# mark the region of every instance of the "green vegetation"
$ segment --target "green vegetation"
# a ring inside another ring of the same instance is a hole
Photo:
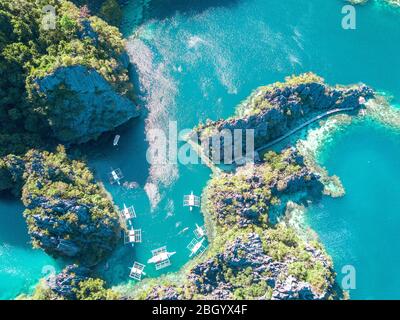
[[[121,18],[121,10],[116,0],[94,1],[74,1],[78,6],[67,0],[0,0],[0,123],[0,191],[9,190],[21,197],[26,207],[24,214],[33,246],[41,248],[51,255],[91,267],[95,265],[112,251],[118,239],[120,229],[117,213],[112,202],[83,161],[69,158],[63,145],[55,148],[58,142],[51,128],[56,119],[61,123],[70,121],[82,107],[73,96],[77,95],[62,83],[50,92],[40,91],[39,82],[60,70],[73,66],[99,74],[117,95],[132,100],[134,96],[127,69],[128,59],[124,48],[125,44],[119,31],[100,18],[93,16],[85,5],[89,3],[95,13],[116,26]],[[77,284],[76,295],[79,299],[118,299],[116,292],[104,288],[104,282],[99,279],[90,278]],[[63,299],[51,290],[43,279],[37,287],[32,299]],[[55,29],[48,28],[46,12],[44,8],[49,5],[55,7]],[[64,100],[74,101],[73,108],[66,110]]]
[[[119,231],[118,215],[111,201],[100,187],[94,180],[93,175],[84,163],[80,161],[68,159],[63,147],[59,146],[56,152],[52,153],[46,151],[40,152],[33,150],[27,153],[24,158],[25,170],[22,177],[23,181],[22,196],[23,202],[27,208],[24,213],[28,226],[28,231],[32,238],[32,242],[35,247],[42,248],[51,255],[71,258],[78,262],[90,265],[94,265],[111,252],[116,243]],[[60,241],[63,244],[60,249]]]
[[[71,283],[72,286],[70,294],[74,296],[74,299],[81,300],[118,300],[120,297],[119,293],[113,290],[106,287],[104,281],[98,278],[88,278],[84,280],[72,280]],[[34,291],[32,295],[28,297],[24,295],[19,296],[17,299],[45,300],[69,300],[67,299],[51,289],[45,279],[41,279],[36,286]]]
[[[270,101],[270,96],[275,96],[278,92],[286,90],[292,87],[294,88],[300,86],[314,83],[317,84],[324,85],[324,79],[313,73],[309,72],[303,74],[286,77],[284,82],[278,82],[265,86],[260,87],[253,91],[251,95],[238,105],[236,109],[235,115],[225,120],[221,120],[214,122],[207,120],[205,124],[200,124],[193,130],[198,134],[200,134],[201,138],[209,137],[222,123],[243,119],[255,115],[259,115],[271,109],[282,107]],[[291,109],[284,110],[284,111],[288,117],[291,117]]]
[[[169,278],[159,282],[153,281],[144,284],[142,290],[136,290],[132,298],[141,299],[163,299],[167,298],[192,299],[218,299],[223,292],[224,299],[270,299],[279,295],[276,286],[284,291],[286,278],[294,277],[295,281],[307,283],[311,287],[313,295],[319,295],[324,298],[333,298],[336,294],[333,290],[335,276],[331,260],[318,242],[304,240],[290,227],[283,223],[274,224],[269,222],[268,216],[273,207],[284,201],[283,197],[286,192],[307,192],[310,186],[322,192],[322,187],[305,165],[294,149],[290,148],[278,154],[271,151],[265,155],[265,164],[240,168],[233,174],[223,174],[215,176],[209,183],[203,198],[203,207],[209,231],[213,228],[210,247],[203,256],[189,263],[184,270],[184,279],[176,280]],[[295,177],[300,182],[297,187],[289,187],[287,183]]]
[[[275,92],[278,89],[282,90],[288,87],[295,87],[304,84],[316,83],[323,84],[325,80],[312,72],[302,74],[286,77],[284,82],[277,82],[267,86],[263,86],[258,88],[244,101],[237,107],[236,112],[236,116],[233,118],[241,117],[249,115],[259,114],[264,111],[274,107],[265,97],[267,93]]]
[[[108,23],[112,25],[117,27],[121,24],[122,16],[122,10],[118,0],[72,0],[76,5],[81,7],[86,6],[91,13],[98,16]]]
[[[53,291],[49,288],[44,279],[41,279],[37,285],[36,286],[34,291],[32,295],[30,296],[23,295],[18,297],[17,299],[21,299],[26,300],[24,299],[39,300],[64,300],[64,298],[58,295]]]
[[[185,270],[184,279],[176,280],[172,278],[161,280],[150,280],[128,297],[135,299],[167,299],[172,293],[181,299],[213,299],[212,290],[208,292],[203,291],[207,286],[229,288],[229,298],[241,300],[264,299],[271,299],[274,288],[266,279],[274,278],[278,282],[289,276],[294,276],[297,280],[309,283],[315,293],[320,294],[329,291],[331,299],[336,293],[332,292],[335,279],[332,262],[318,242],[308,243],[301,239],[294,230],[284,224],[279,224],[273,227],[263,228],[253,226],[243,229],[235,227],[224,233],[219,233],[212,246],[198,262]],[[286,265],[275,277],[268,270],[268,262],[262,262],[261,265],[267,270],[258,272],[250,265],[258,263],[249,258],[249,252],[238,252],[232,249],[238,241],[246,246],[249,234],[256,234],[262,240],[263,252],[258,254],[258,258],[265,257],[271,257],[274,265]],[[312,252],[320,252],[324,260],[318,260]],[[234,263],[229,257],[235,257]],[[200,267],[204,274],[199,274]],[[212,269],[212,273],[207,272]],[[243,262],[238,263],[239,259]]]
[[[119,26],[122,20],[122,11],[119,4],[118,4],[117,0],[105,0],[101,7],[99,12],[99,16],[112,25],[117,26]]]
[[[288,192],[288,183],[291,177],[298,175],[305,181],[304,185],[307,189],[307,183],[310,187],[319,185],[314,176],[309,172],[302,173],[302,161],[300,156],[298,160],[292,149],[288,149],[279,154],[272,152],[267,153],[265,157],[265,165],[252,167],[248,170],[244,169],[240,169],[236,174],[222,174],[211,181],[208,188],[210,196],[210,200],[208,206],[208,210],[222,232],[231,227],[244,220],[249,221],[254,224],[264,226],[268,226],[268,214],[271,208],[280,204],[279,196]]]
[[[0,129],[0,157],[9,153],[18,154],[23,154],[30,148],[44,147],[48,142],[51,122],[49,114],[58,114],[66,116],[63,110],[57,111],[62,105],[53,100],[48,101],[46,96],[39,92],[36,81],[61,67],[80,65],[96,70],[120,95],[133,98],[132,86],[129,80],[127,69],[123,62],[124,48],[124,42],[118,29],[110,26],[105,22],[97,17],[88,15],[84,10],[78,8],[69,1],[43,0],[34,1],[22,0],[11,1],[5,0],[0,0],[0,121],[2,125]],[[56,30],[44,30],[42,23],[45,17],[41,10],[47,5],[53,5],[56,10]],[[60,86],[57,99],[62,99],[63,95],[70,93]]]
[[[95,278],[90,278],[87,280],[79,282],[78,286],[74,290],[76,294],[78,300],[118,300],[120,297],[118,293],[110,289],[105,289],[105,282],[99,278],[93,279]]]
[[[334,282],[334,275],[330,269],[333,265],[331,259],[327,257],[328,266],[322,264],[321,261],[315,261],[307,248],[312,247],[324,254],[324,250],[320,243],[313,241],[312,244],[308,244],[299,238],[295,231],[280,224],[275,228],[271,228],[264,232],[263,242],[263,246],[267,254],[278,261],[284,261],[287,259],[294,260],[288,266],[288,273],[294,276],[299,280],[309,282],[318,293],[328,289],[326,286]],[[325,281],[329,278],[329,282]]]

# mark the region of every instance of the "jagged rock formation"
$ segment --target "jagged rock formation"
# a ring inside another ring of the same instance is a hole
[[[319,243],[302,239],[289,227],[283,223],[273,224],[268,219],[270,211],[279,205],[284,212],[286,203],[285,195],[301,194],[298,199],[313,200],[321,195],[323,188],[316,175],[307,168],[295,150],[291,148],[279,154],[269,153],[264,164],[255,166],[251,165],[241,168],[235,174],[224,174],[214,177],[208,185],[204,202],[207,214],[215,229],[215,237],[206,256],[188,270],[182,282],[168,282],[162,285],[156,285],[139,293],[133,298],[158,299],[335,299],[339,293],[335,289],[335,276],[331,260]]]
[[[286,206],[283,198],[290,195],[293,199],[297,194],[298,201],[310,199],[319,199],[325,186],[319,181],[319,175],[304,165],[304,160],[294,148],[285,149],[281,154],[268,153],[266,157],[267,164],[259,166],[253,166],[246,168],[239,168],[236,174],[222,174],[211,181],[209,185],[211,206],[209,210],[215,218],[225,228],[237,226],[246,227],[253,224],[260,225],[267,223],[276,223],[277,216],[284,213]]]
[[[106,289],[104,281],[98,278],[93,277],[93,272],[91,269],[73,264],[65,267],[60,273],[52,275],[47,278],[42,280],[37,286],[31,299],[42,300],[115,300],[119,298],[119,295],[111,289]]]
[[[46,283],[49,289],[50,289],[58,296],[63,298],[67,300],[77,300],[76,292],[76,288],[78,287],[80,282],[86,281],[90,278],[91,270],[87,268],[76,265],[69,265],[63,270],[59,274],[52,276],[46,280]]]
[[[282,136],[297,126],[305,122],[314,116],[318,115],[325,111],[340,108],[352,108],[356,110],[362,106],[361,98],[368,99],[373,97],[373,90],[363,85],[348,87],[331,87],[325,84],[323,79],[310,73],[289,78],[283,83],[276,83],[269,86],[259,88],[247,99],[240,105],[235,116],[226,120],[221,120],[214,122],[209,122],[196,128],[195,133],[200,136],[200,140],[208,140],[207,145],[220,148],[221,161],[224,156],[224,139],[220,138],[221,142],[219,146],[213,146],[213,136],[219,136],[224,131],[242,130],[253,129],[255,136],[254,143],[256,149]],[[246,146],[243,139],[244,151]]]
[[[129,60],[125,50],[125,43],[118,29],[109,25],[83,8],[78,8],[68,0],[40,0],[36,1],[20,0],[12,1],[0,0],[0,15],[2,27],[0,43],[1,53],[0,66],[1,82],[0,99],[0,156],[11,154],[22,154],[31,148],[45,148],[57,142],[68,144],[85,142],[98,137],[101,133],[111,130],[139,114],[128,72]],[[54,16],[41,12],[46,5],[52,7],[58,13]],[[55,28],[43,28],[43,22],[53,20]]]
[[[237,299],[308,300],[331,299],[336,298],[338,293],[335,289],[333,265],[331,261],[321,246],[316,243],[307,243],[301,240],[295,235],[294,231],[283,226],[280,226],[276,229],[261,230],[260,228],[246,230],[235,235],[234,240],[226,241],[215,255],[208,255],[206,259],[192,268],[188,274],[183,284],[176,284],[172,282],[164,285],[156,285],[145,292],[144,297],[149,300],[208,299],[218,300]]]
[[[35,81],[38,87],[38,91],[45,96],[47,101],[58,106],[49,110],[47,115],[53,135],[59,140],[65,142],[84,142],[98,137],[101,133],[109,131],[122,124],[134,117],[138,116],[139,112],[134,103],[126,97],[119,95],[112,87],[97,71],[80,65],[76,66],[64,67],[56,69],[53,73]]]
[[[42,249],[54,257],[60,257],[89,266],[95,265],[112,251],[119,237],[120,228],[117,214],[111,201],[96,182],[86,165],[79,161],[69,160],[63,148],[59,147],[56,153],[42,152],[32,150],[23,157],[9,157],[0,164],[0,173],[6,177],[3,183],[3,189],[21,186],[22,190],[22,199],[26,209],[24,213],[28,226],[28,230],[34,246]]]

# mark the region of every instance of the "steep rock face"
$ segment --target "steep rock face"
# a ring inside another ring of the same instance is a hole
[[[49,108],[48,112],[48,122],[56,138],[64,142],[85,142],[91,139],[98,137],[101,133],[109,131],[124,123],[130,119],[139,115],[138,108],[131,100],[124,96],[118,94],[112,86],[96,71],[80,65],[75,66],[63,67],[57,69],[51,74],[36,80],[39,93],[46,97],[47,103],[58,106],[55,108]]]
[[[317,300],[330,299],[336,297],[334,282],[334,273],[331,260],[318,245],[310,245],[295,237],[293,231],[280,226],[278,230],[250,231],[240,235],[220,249],[218,253],[195,266],[189,273],[183,286],[175,285],[155,286],[147,294],[146,299],[155,300],[203,299],[224,300],[234,299],[311,300]],[[290,239],[280,239],[275,232],[289,234]],[[308,270],[299,272],[295,269],[296,264],[301,264]],[[279,255],[276,254],[274,250],[279,250]]]
[[[23,180],[23,175],[25,168],[25,164],[24,160],[20,157],[12,155],[8,155],[0,160],[0,191],[11,190],[15,195],[19,194],[22,186]]]
[[[208,145],[213,146],[213,136],[217,136],[224,130],[232,131],[236,129],[243,130],[253,129],[255,134],[255,148],[260,147],[280,137],[314,117],[330,110],[351,108],[355,111],[362,106],[363,97],[366,100],[374,96],[373,91],[365,85],[339,88],[326,85],[321,78],[313,74],[304,74],[297,77],[287,78],[285,83],[278,83],[257,89],[249,98],[240,105],[237,111],[238,115],[229,119],[212,122],[199,126],[196,131],[203,139],[208,139]],[[220,148],[221,160],[224,155],[224,140],[221,139]]]
[[[91,270],[87,268],[76,265],[69,265],[64,269],[57,275],[53,276],[46,280],[46,283],[51,290],[58,296],[63,298],[67,300],[76,300],[76,292],[75,290],[78,286],[80,282],[85,281],[89,279],[91,274]]]
[[[89,266],[95,265],[112,251],[119,237],[120,228],[117,214],[112,203],[96,183],[88,168],[82,162],[69,160],[63,149],[59,148],[58,153],[53,153],[33,151],[29,152],[24,159],[25,163],[22,197],[26,209],[24,213],[33,245],[41,248],[54,257],[60,257]]]
[[[335,290],[335,275],[331,260],[319,243],[300,238],[292,228],[283,223],[271,222],[269,218],[272,208],[279,206],[284,211],[286,204],[285,196],[289,194],[292,201],[295,193],[300,195],[297,199],[315,200],[322,194],[323,186],[318,177],[304,162],[302,158],[294,148],[289,148],[278,154],[271,152],[267,154],[265,163],[258,165],[248,165],[239,169],[233,174],[222,174],[212,177],[202,202],[215,229],[215,237],[209,251],[188,271],[183,282],[172,282],[154,286],[139,295],[147,299],[274,299],[280,300],[291,299],[311,300],[336,298],[340,293]]]
[[[115,220],[112,226],[105,221],[93,221],[90,216],[90,211],[93,206],[80,204],[78,199],[55,199],[44,197],[39,197],[33,198],[27,197],[27,209],[33,212],[45,212],[46,214],[39,213],[27,215],[28,223],[33,224],[35,227],[31,229],[30,235],[37,244],[48,253],[56,257],[60,256],[73,259],[87,265],[94,265],[105,255],[113,250],[115,243],[117,224]],[[68,220],[69,215],[78,220],[72,222]]]
[[[234,226],[245,227],[253,224],[257,225],[261,225],[265,223],[276,223],[276,215],[280,214],[277,211],[274,215],[270,215],[271,208],[282,213],[285,211],[285,204],[282,198],[285,194],[293,196],[298,193],[298,200],[311,200],[318,199],[322,194],[324,188],[322,183],[319,180],[319,176],[304,165],[303,159],[294,148],[288,148],[280,154],[271,153],[267,155],[268,160],[265,164],[252,166],[238,169],[236,174],[222,174],[217,178],[211,181],[209,186],[210,214],[224,227]]]
[[[288,272],[290,263],[297,259],[289,255],[280,261],[275,260],[264,251],[261,237],[256,233],[250,233],[244,238],[238,238],[231,244],[227,246],[223,253],[219,254],[216,258],[211,259],[195,267],[190,275],[190,279],[196,286],[197,290],[201,293],[216,299],[232,299],[234,291],[238,289],[235,284],[226,279],[226,273],[223,269],[230,268],[230,273],[237,277],[245,270],[251,270],[250,275],[252,281],[250,285],[259,285],[264,282],[270,289],[268,298],[279,300],[292,300],[296,299],[307,300],[327,299],[332,293],[332,282],[328,272],[332,272],[330,260],[316,248],[309,246],[307,247],[308,259],[312,260],[312,263],[321,263],[328,271],[327,276],[323,278],[325,290],[319,292],[308,282],[303,280],[299,280]],[[259,299],[264,299],[268,297],[260,295]]]

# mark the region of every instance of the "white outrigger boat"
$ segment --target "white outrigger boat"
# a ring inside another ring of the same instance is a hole
[[[184,206],[190,208],[190,211],[192,211],[194,207],[200,207],[200,197],[194,195],[193,190],[190,195],[185,195],[184,198]]]
[[[134,262],[133,266],[130,269],[130,273],[129,277],[138,281],[141,281],[143,275],[144,277],[146,274],[144,271],[145,265],[142,264],[137,262]]]
[[[148,261],[148,263],[155,264],[156,270],[158,270],[162,269],[171,265],[171,262],[169,258],[175,254],[177,253],[175,252],[168,252],[166,246],[162,247],[151,251],[153,256]]]
[[[124,203],[124,207],[122,211],[122,214],[125,219],[126,220],[127,220],[131,219],[136,218],[136,214],[135,210],[133,206],[127,207]]]
[[[203,238],[199,241],[195,239],[192,240],[187,247],[189,249],[190,253],[189,258],[198,254],[202,254],[205,250],[206,248],[203,244],[205,240],[205,238]]]
[[[202,238],[206,235],[206,231],[204,226],[199,226],[197,223],[196,225],[196,229],[193,231],[197,239],[201,239]]]
[[[116,184],[120,185],[120,179],[121,181],[124,177],[122,171],[119,169],[110,169],[112,170],[109,174],[109,179],[111,184],[118,183]]]
[[[136,243],[141,243],[142,241],[142,230],[140,229],[131,229],[124,233],[124,244],[132,244],[132,246]]]

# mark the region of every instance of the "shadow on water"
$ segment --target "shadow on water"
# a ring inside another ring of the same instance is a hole
[[[110,172],[112,167],[114,169],[120,168],[124,175],[124,181],[136,183],[143,188],[148,177],[149,166],[146,157],[146,151],[148,147],[145,132],[145,124],[143,120],[145,116],[145,110],[140,117],[131,120],[111,132],[104,134],[95,142],[85,144],[79,147],[80,151],[89,159],[89,164],[94,167],[96,178],[101,181],[106,181],[109,177],[103,173]],[[120,140],[117,146],[113,146],[113,140],[116,135],[120,135]]]
[[[144,13],[144,18],[148,20],[155,19],[161,20],[172,16],[178,13],[193,14],[193,15],[201,13],[206,10],[210,8],[223,7],[230,7],[235,5],[243,0],[206,0],[198,1],[176,0],[153,0],[150,5]]]
[[[224,7],[231,8],[244,0],[203,0],[199,1],[177,0],[128,0],[126,6],[131,8],[124,11],[135,11],[139,13],[139,17],[134,17],[130,16],[125,18],[122,24],[124,30],[128,24],[130,27],[132,23],[136,26],[151,20],[163,20],[171,17],[178,13],[189,15],[193,15],[200,14],[206,10],[212,8]],[[132,17],[135,21],[130,20]]]
[[[30,248],[29,240],[30,241],[27,230],[27,227],[23,217],[23,212],[24,208],[21,202],[12,195],[10,193],[0,192],[0,243],[6,243],[10,245],[25,248]]]

